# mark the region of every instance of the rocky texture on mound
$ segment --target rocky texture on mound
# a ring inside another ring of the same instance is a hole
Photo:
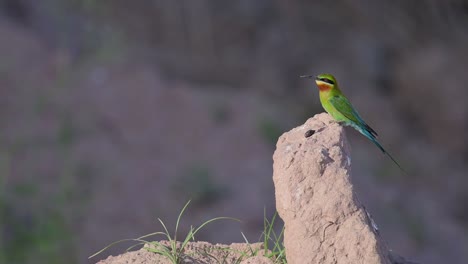
[[[377,227],[367,211],[357,198],[350,181],[351,171],[351,163],[350,152],[343,127],[333,121],[328,114],[323,113],[310,118],[305,124],[284,134],[279,138],[274,156],[273,177],[275,188],[277,211],[285,223],[284,242],[288,264],[350,264],[412,264],[404,259],[388,250],[379,235]],[[248,244],[214,245],[204,242],[193,242],[188,245],[186,252],[187,256],[182,263],[222,263],[265,264],[274,263],[270,259],[260,256],[254,256],[248,254],[262,248],[260,244],[246,245]],[[142,249],[101,261],[100,264],[140,263],[171,263],[164,257]]]
[[[321,263],[406,263],[402,258],[391,255],[380,238],[377,227],[363,206],[357,198],[350,181],[351,171],[351,161],[350,152],[343,127],[333,121],[328,114],[323,113],[310,118],[305,124],[282,135],[277,144],[277,148],[274,155],[274,179],[277,211],[285,223],[284,242],[288,263],[292,264]]]
[[[184,251],[185,255],[183,258],[181,263],[201,264],[216,263],[262,264],[273,264],[273,261],[262,256],[252,256],[253,252],[263,252],[261,243],[257,243],[248,245],[243,243],[234,243],[229,245],[217,244],[211,244],[207,242],[192,242],[187,244]],[[139,250],[125,253],[118,256],[111,256],[97,263],[100,264],[125,264],[129,263],[142,264],[169,264],[173,263],[166,257],[150,252],[144,248]]]

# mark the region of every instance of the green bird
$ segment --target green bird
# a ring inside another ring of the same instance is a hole
[[[347,126],[350,126],[354,128],[370,140],[385,154],[404,172],[403,168],[399,164],[382,146],[376,139],[378,135],[361,117],[349,101],[340,90],[335,77],[330,74],[319,74],[321,75],[315,76],[304,75],[299,77],[306,78],[314,78],[319,90],[320,101],[324,109],[338,122]]]

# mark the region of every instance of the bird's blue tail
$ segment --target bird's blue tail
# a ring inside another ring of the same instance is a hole
[[[398,166],[403,173],[407,174],[406,172],[397,161],[393,158],[391,154],[384,149],[382,145],[378,142],[374,135],[369,131],[365,129],[359,127],[355,127],[358,131],[370,140],[385,154]]]

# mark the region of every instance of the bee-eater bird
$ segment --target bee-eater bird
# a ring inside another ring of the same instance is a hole
[[[378,135],[361,117],[341,91],[334,76],[330,74],[321,74],[317,76],[311,76],[305,75],[299,77],[306,78],[314,78],[319,90],[320,101],[324,109],[338,122],[344,125],[353,127],[354,128],[370,140],[385,154],[404,172],[405,172],[399,164],[382,146],[376,139]]]

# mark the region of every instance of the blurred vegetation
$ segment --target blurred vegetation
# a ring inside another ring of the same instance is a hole
[[[270,144],[274,146],[276,143],[279,137],[285,130],[280,127],[279,123],[272,120],[268,118],[263,118],[259,120],[258,125],[258,129],[260,134],[265,141]]]
[[[71,204],[69,195],[74,192],[71,186],[61,186],[59,193],[46,195],[46,199],[40,192],[38,185],[23,183],[6,185],[8,170],[8,155],[3,154],[0,175],[0,263],[76,263],[75,243],[69,220],[67,218],[68,212],[64,211],[64,206],[68,206]]]
[[[176,195],[180,199],[190,199],[194,206],[208,206],[228,195],[229,195],[229,191],[228,187],[218,183],[211,171],[206,165],[196,164],[188,168],[185,173],[175,180],[172,184]]]
[[[77,231],[73,229],[76,223],[83,216],[82,212],[90,200],[88,185],[84,184],[94,172],[91,165],[72,160],[72,147],[83,133],[76,123],[71,110],[56,103],[53,98],[55,94],[48,92],[42,92],[37,95],[29,108],[23,110],[22,115],[29,120],[40,120],[49,114],[51,109],[60,109],[57,119],[58,123],[52,136],[33,131],[11,135],[0,133],[0,263],[24,264],[29,263],[79,263],[77,253]],[[58,181],[53,183],[48,182],[47,178],[54,175],[45,175],[45,171],[35,170],[27,161],[27,156],[33,153],[35,158],[40,158],[48,147],[53,147],[57,160],[54,168],[58,171]],[[70,73],[66,68],[59,71],[48,90],[59,93],[68,88],[67,85],[70,80]],[[17,175],[28,170],[31,175]]]
[[[77,185],[77,177],[83,179],[93,173],[92,168],[84,164],[72,164],[69,159],[65,157],[60,181],[51,192],[50,187],[39,184],[34,180],[30,182],[21,182],[15,183],[12,178],[11,163],[10,157],[13,152],[3,151],[0,156],[0,263],[22,264],[27,263],[78,263],[76,252],[76,230],[72,229],[73,223],[79,220],[82,216],[82,212],[89,200],[88,191],[81,186]],[[59,142],[64,146],[68,145],[72,137],[68,127],[63,127],[58,136]]]

